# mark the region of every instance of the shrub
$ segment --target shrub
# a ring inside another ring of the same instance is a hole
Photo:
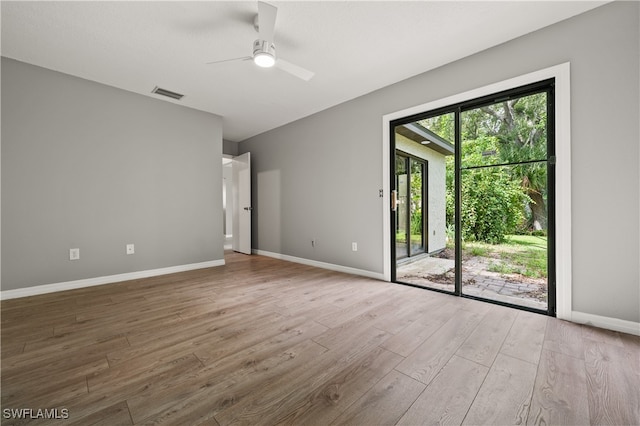
[[[514,180],[502,168],[485,168],[465,171],[462,175],[461,212],[462,218],[462,239],[470,241],[481,241],[494,244],[505,242],[505,234],[513,233],[524,218],[523,205],[528,199],[520,184]]]

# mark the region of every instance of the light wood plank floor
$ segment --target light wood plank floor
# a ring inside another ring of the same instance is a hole
[[[535,314],[466,299],[262,257],[227,253],[226,266],[1,302],[2,392],[2,424],[24,424],[30,421],[6,419],[10,409],[66,409],[70,418],[33,424],[174,424],[178,425],[279,424],[313,425],[522,424],[640,424],[640,338],[630,335],[582,326]]]

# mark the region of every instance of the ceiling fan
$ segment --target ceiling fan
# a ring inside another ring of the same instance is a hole
[[[206,64],[215,64],[224,62],[253,60],[256,65],[263,68],[276,67],[305,81],[309,81],[314,76],[314,72],[310,71],[276,56],[276,50],[274,42],[275,24],[277,13],[277,8],[267,3],[258,1],[258,13],[254,19],[254,27],[259,34],[259,38],[254,41],[253,46],[253,55],[244,57],[209,62]]]

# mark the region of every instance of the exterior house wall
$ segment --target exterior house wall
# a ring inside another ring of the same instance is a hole
[[[418,144],[402,135],[396,134],[396,149],[424,160],[428,161],[427,184],[427,202],[428,222],[427,226],[428,240],[427,252],[432,253],[446,248],[446,171],[445,156],[425,146]]]

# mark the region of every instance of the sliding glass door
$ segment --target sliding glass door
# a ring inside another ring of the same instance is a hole
[[[548,276],[550,255],[549,234],[549,171],[553,152],[548,143],[548,92],[544,91],[522,96],[515,95],[503,100],[489,100],[461,112],[461,155],[460,204],[461,230],[464,252],[472,255],[462,257],[461,280],[463,294],[490,299],[496,301],[543,310],[548,309]]]
[[[392,122],[393,188],[398,192],[392,222],[395,257],[392,269],[392,279],[397,282],[449,292],[463,296],[550,314],[555,311],[555,229],[554,225],[555,175],[553,79],[409,117]]]
[[[425,161],[410,156],[397,150],[396,155],[396,169],[397,207],[395,212],[396,222],[396,243],[396,260],[418,255],[425,252],[424,216],[423,216],[425,199],[424,194],[425,186],[425,173],[426,165]]]

